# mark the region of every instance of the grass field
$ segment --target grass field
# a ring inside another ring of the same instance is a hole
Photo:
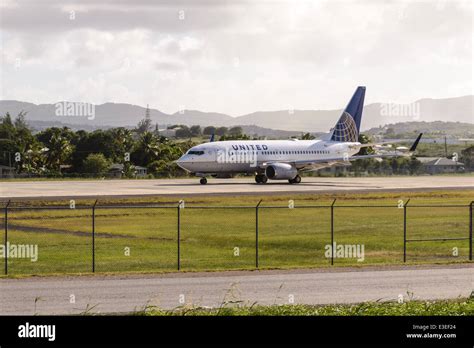
[[[408,193],[328,194],[310,195],[278,195],[265,197],[259,209],[259,268],[301,268],[330,266],[330,260],[325,256],[326,246],[330,244],[331,218],[329,205],[336,199],[334,214],[334,234],[336,244],[358,244],[364,246],[365,258],[361,263],[354,258],[335,258],[335,266],[399,264],[403,262],[403,209],[398,208],[399,200],[406,202],[410,197],[407,213],[407,239],[446,238],[467,238],[469,231],[469,204],[474,198],[474,190]],[[164,272],[177,270],[177,200],[168,197],[148,198],[134,199],[112,199],[99,202],[95,215],[95,272]],[[180,233],[181,269],[185,271],[204,270],[253,269],[255,265],[255,244],[256,214],[255,206],[261,197],[248,195],[225,197],[190,197],[185,199],[185,208],[180,211],[181,229]],[[33,263],[29,259],[9,258],[9,275],[68,273],[87,273],[92,271],[92,211],[90,207],[81,208],[94,202],[85,200],[76,202],[76,209],[68,209],[69,201],[29,201],[21,204],[32,209],[19,209],[15,203],[8,213],[8,241],[12,244],[38,244],[39,260]],[[427,263],[464,262],[468,260],[469,240],[455,240],[440,242],[412,242],[407,244],[407,263]],[[103,206],[131,204],[138,206],[125,208],[107,208]],[[289,200],[293,200],[296,208],[288,209]],[[437,204],[453,205],[450,207],[431,207]],[[155,204],[153,208],[139,206],[145,204]],[[2,214],[0,225],[3,231],[4,219]]]
[[[181,307],[174,310],[167,311],[154,308],[150,308],[143,312],[135,313],[139,315],[162,316],[404,316],[408,315],[415,316],[474,316],[474,299],[469,299],[463,299],[436,301],[409,301],[404,303],[390,302],[367,302],[358,304],[348,305],[341,304],[337,305],[283,305],[261,306],[228,306],[224,303],[221,307],[212,309],[197,307]]]

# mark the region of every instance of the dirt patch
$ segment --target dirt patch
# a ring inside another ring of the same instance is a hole
[[[46,233],[66,235],[71,235],[83,237],[91,237],[93,232],[74,231],[50,228],[44,227],[28,226],[12,224],[8,224],[8,229],[31,233]],[[166,240],[170,241],[174,240],[173,238],[155,237],[139,237],[131,235],[111,233],[97,233],[96,231],[95,236],[99,238],[122,238],[133,239],[137,238],[149,240]]]

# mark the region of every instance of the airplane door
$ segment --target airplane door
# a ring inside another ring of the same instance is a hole
[[[215,150],[211,149],[209,150],[208,151],[209,160],[215,162],[217,159],[217,154]]]

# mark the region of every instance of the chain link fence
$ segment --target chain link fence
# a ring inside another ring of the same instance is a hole
[[[272,268],[316,267],[334,265],[389,264],[435,262],[454,262],[472,260],[472,202],[467,205],[416,205],[409,201],[396,205],[343,205],[335,201],[330,204],[298,206],[291,202],[286,206],[264,205],[261,201],[252,206],[216,206],[186,205],[182,202],[172,205],[104,205],[60,207],[56,206],[30,207],[5,203],[0,221],[4,237],[0,248],[4,263],[4,274],[56,274],[102,272],[148,272],[182,270],[191,271]]]

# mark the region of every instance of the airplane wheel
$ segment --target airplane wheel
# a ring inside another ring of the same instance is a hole
[[[261,184],[265,184],[268,180],[268,178],[264,175],[256,175],[255,178],[256,183]]]
[[[207,179],[204,177],[200,179],[200,184],[203,185],[207,184]]]
[[[287,181],[291,184],[297,184],[301,182],[301,178],[298,174],[295,178],[291,179],[290,179]]]

